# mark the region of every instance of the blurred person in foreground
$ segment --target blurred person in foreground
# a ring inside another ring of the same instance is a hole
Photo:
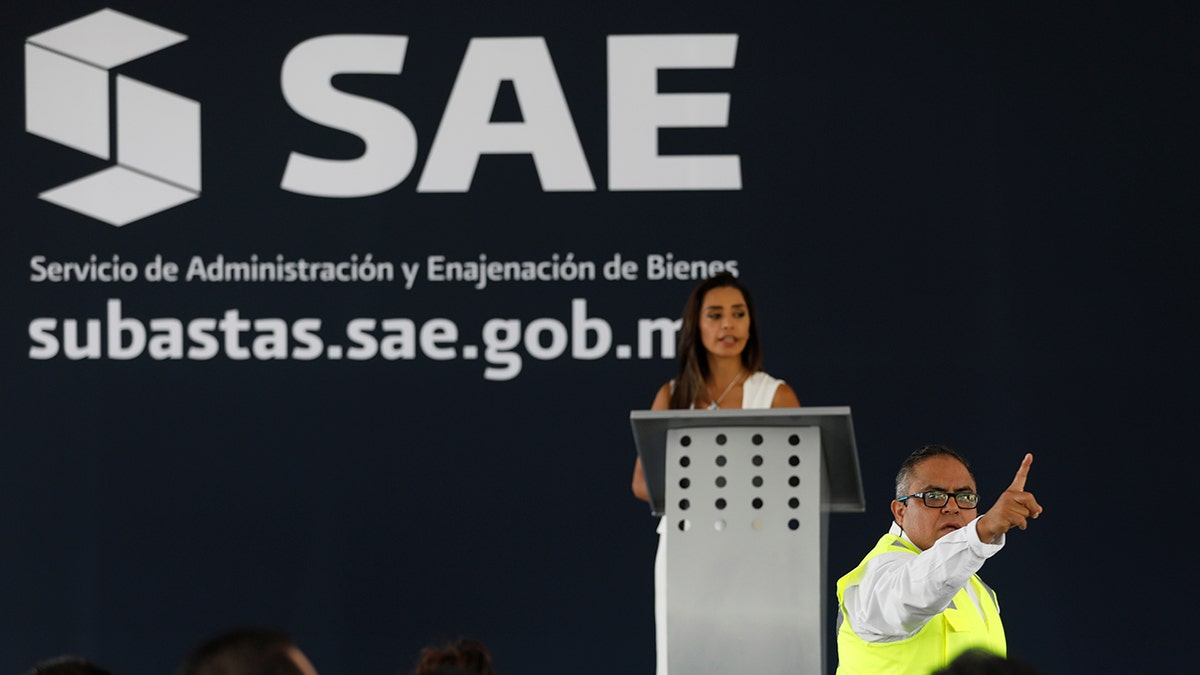
[[[195,647],[178,667],[175,675],[317,675],[315,668],[287,634],[270,628],[246,627],[230,630],[207,639]]]
[[[496,675],[489,650],[480,640],[462,637],[456,640],[437,646],[428,646],[422,649],[412,675]]]
[[[109,671],[81,657],[66,655],[41,661],[23,675],[112,675]]]
[[[974,648],[965,651],[944,668],[938,670],[932,675],[1039,675],[1037,671],[1029,664],[1019,659],[1002,656],[984,649]]]

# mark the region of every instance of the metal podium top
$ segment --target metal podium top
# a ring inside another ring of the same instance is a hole
[[[849,407],[809,407],[799,408],[697,410],[635,410],[630,413],[631,425],[647,483],[652,511],[656,514],[664,514],[666,437],[669,429],[712,427],[739,427],[816,426],[820,428],[822,453],[830,488],[827,502],[823,506],[833,512],[861,512],[865,510],[865,502],[851,416]]]

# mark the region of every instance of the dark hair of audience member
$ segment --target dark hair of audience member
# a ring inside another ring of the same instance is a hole
[[[469,638],[461,638],[439,646],[427,646],[421,650],[413,675],[497,675],[492,665],[492,658],[486,646],[478,640]]]
[[[113,675],[108,671],[83,658],[74,656],[61,656],[41,661],[30,670],[24,675]]]
[[[207,639],[194,648],[185,658],[176,671],[176,675],[311,675],[297,662],[297,658],[307,663],[306,659],[286,633],[274,629],[258,627],[244,627],[227,631]]]
[[[1015,658],[1001,656],[992,652],[978,648],[974,648],[965,651],[954,659],[945,667],[936,671],[933,675],[1039,675],[1037,670],[1027,663]]]

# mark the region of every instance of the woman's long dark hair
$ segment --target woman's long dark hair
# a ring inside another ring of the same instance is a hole
[[[750,322],[748,339],[741,355],[747,377],[762,368],[762,354],[758,331],[758,320],[754,301],[750,292],[738,279],[728,272],[722,272],[707,279],[694,288],[684,307],[678,342],[679,371],[670,400],[670,409],[688,409],[694,405],[698,406],[710,397],[706,383],[709,373],[707,354],[700,337],[699,322],[704,296],[714,288],[728,287],[737,288],[744,297]]]

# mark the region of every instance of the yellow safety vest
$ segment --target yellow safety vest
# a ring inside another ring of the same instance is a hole
[[[902,640],[884,643],[870,643],[861,639],[854,631],[845,609],[844,594],[847,588],[860,582],[871,559],[884,553],[904,550],[918,555],[921,551],[898,535],[884,535],[857,567],[837,581],[839,609],[837,642],[839,662],[837,675],[928,675],[935,670],[943,667],[964,651],[971,648],[984,648],[1002,656],[1006,656],[1006,641],[995,593],[974,574],[969,581],[982,607],[976,608],[965,588],[959,590],[946,610],[931,619],[915,635]]]

